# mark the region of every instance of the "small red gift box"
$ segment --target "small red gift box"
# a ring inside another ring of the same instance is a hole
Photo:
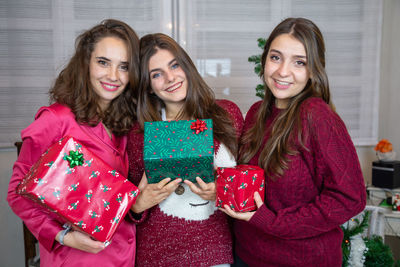
[[[17,189],[18,193],[37,202],[52,211],[57,213],[61,218],[76,226],[97,240],[103,242],[109,242],[118,226],[122,221],[137,197],[139,189],[107,164],[71,137],[67,136],[51,146],[30,169]]]
[[[237,165],[239,166],[226,168],[224,167],[217,168],[216,189],[217,190],[216,197],[216,207],[222,207],[226,204],[235,211],[244,212],[255,210],[257,209],[254,199],[254,192],[258,191],[263,201],[264,201],[265,182],[264,181],[264,170],[258,166],[246,165]]]

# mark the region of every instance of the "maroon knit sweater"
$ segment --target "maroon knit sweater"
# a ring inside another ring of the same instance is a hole
[[[364,182],[356,152],[354,146],[343,122],[336,113],[332,111],[328,105],[319,98],[310,98],[301,105],[300,112],[303,135],[305,139],[305,149],[294,139],[293,147],[298,151],[297,155],[289,156],[290,163],[283,176],[273,181],[270,177],[266,177],[266,183],[265,204],[257,211],[249,222],[236,220],[234,224],[234,230],[236,238],[235,251],[240,258],[251,266],[308,266],[328,267],[341,266],[342,260],[341,245],[343,234],[339,226],[363,210],[366,202],[366,194]],[[243,132],[250,128],[255,122],[255,116],[262,102],[257,102],[250,109],[246,116]],[[270,128],[273,121],[282,111],[274,107],[271,115],[266,122],[266,133],[263,145],[269,137]],[[250,160],[249,164],[257,165],[261,148],[256,155]]]
[[[232,249],[232,237],[227,216],[219,210],[211,210],[212,215],[205,219],[200,219],[192,220],[175,216],[168,215],[160,209],[160,204],[145,212],[137,225],[136,240],[137,240],[136,263],[136,267],[146,266],[209,266],[233,262]],[[144,171],[143,152],[143,133],[137,133],[138,126],[137,124],[128,136],[128,143],[127,148],[129,160],[130,172],[129,177],[136,184],[138,184]],[[230,114],[237,132],[237,136],[240,135],[243,125],[243,117],[238,107],[232,102],[225,100],[219,100],[216,102]],[[219,142],[214,139],[215,150],[217,154],[221,146]],[[215,207],[215,202],[212,202],[212,207]],[[163,202],[168,200],[175,192]],[[194,210],[199,207],[193,207]]]

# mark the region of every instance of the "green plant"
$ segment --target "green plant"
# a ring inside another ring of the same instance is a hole
[[[383,242],[382,238],[378,236],[373,236],[375,237],[369,238],[371,239],[365,238],[366,247],[367,245],[368,250],[365,254],[366,259],[365,262],[365,266],[368,267],[382,267],[393,266],[394,262],[392,252],[389,246],[383,243]]]
[[[388,245],[384,244],[382,238],[378,236],[374,236],[372,237],[363,237],[362,239],[365,244],[365,249],[363,255],[365,260],[361,266],[372,267],[387,267],[394,266],[394,260],[392,252]],[[368,226],[370,212],[365,211],[363,217],[361,221],[357,218],[353,219],[341,226],[343,231],[344,235],[342,243],[342,247],[343,261],[342,266],[345,267],[349,266],[349,263],[351,247],[353,244],[351,239],[357,236],[362,236],[363,233]],[[396,262],[396,267],[400,263]]]
[[[258,76],[260,76],[261,68],[262,68],[261,63],[261,54],[257,55],[250,56],[248,59],[248,62],[252,62],[255,64],[254,71],[257,75]],[[257,96],[263,99],[264,97],[264,85],[262,84],[258,84],[256,87],[256,96]],[[259,48],[264,49],[265,43],[266,43],[266,39],[262,38],[258,38],[257,40]]]

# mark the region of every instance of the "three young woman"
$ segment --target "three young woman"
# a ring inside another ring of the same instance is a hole
[[[255,197],[258,208],[256,212],[236,213],[226,206],[224,212],[237,219],[234,223],[236,261],[238,266],[342,266],[341,246],[343,234],[339,226],[363,210],[366,202],[365,185],[354,146],[343,122],[337,114],[331,101],[328,80],[325,70],[325,47],[322,35],[317,26],[309,20],[301,18],[290,18],[283,21],[273,30],[266,43],[262,57],[262,69],[261,74],[265,87],[265,98],[252,106],[246,116],[240,148],[239,162],[262,166],[265,171],[266,192],[264,204],[256,192]]]
[[[16,188],[30,168],[48,147],[68,134],[73,137],[124,176],[128,176],[128,160],[126,150],[127,140],[126,136],[136,118],[135,106],[136,100],[136,91],[139,81],[139,39],[135,32],[125,23],[115,20],[105,20],[79,36],[76,41],[76,51],[66,67],[62,70],[49,94],[54,105],[40,108],[35,117],[35,121],[21,132],[23,143],[20,154],[14,166],[7,199],[12,209],[22,220],[39,241],[41,266],[133,266],[135,258],[135,223],[127,217],[118,227],[110,245],[105,249],[104,244],[91,238],[86,234],[79,231],[69,231],[62,239],[63,223],[54,213],[47,211],[42,207],[16,193]]]
[[[9,204],[39,240],[42,266],[60,266],[64,264],[87,266],[132,266],[135,261],[135,221],[137,225],[137,249],[136,264],[146,266],[209,266],[233,263],[232,240],[227,217],[219,210],[215,209],[215,183],[204,183],[199,177],[196,184],[186,181],[166,179],[156,184],[147,184],[143,160],[143,125],[147,121],[212,118],[214,127],[215,166],[234,166],[239,156],[239,162],[262,166],[266,173],[265,203],[255,194],[258,211],[237,214],[226,206],[222,211],[237,219],[234,223],[236,262],[237,266],[341,266],[341,251],[342,233],[339,226],[365,208],[365,188],[356,152],[343,122],[335,112],[330,96],[328,79],[325,70],[325,48],[322,34],[316,25],[307,19],[289,18],[278,25],[268,38],[262,57],[262,77],[266,87],[264,100],[256,103],[248,111],[238,153],[238,141],[243,125],[242,114],[235,104],[226,100],[216,100],[212,91],[200,76],[190,58],[174,40],[164,34],[148,34],[140,40],[140,90],[135,91],[139,83],[139,49],[137,36],[130,27],[120,21],[108,20],[81,35],[77,40],[76,52],[68,65],[60,74],[50,93],[54,104],[40,109],[34,122],[21,133],[24,142],[20,156],[15,164],[8,195]],[[142,190],[132,211],[118,228],[110,246],[106,250],[102,244],[77,231],[69,232],[64,239],[64,247],[58,243],[62,226],[55,216],[16,194],[15,189],[25,174],[48,146],[67,134],[72,135],[125,176],[128,172],[128,162],[125,147],[128,143],[129,165],[129,177]],[[128,142],[125,135],[131,129]],[[137,93],[137,118],[135,111]]]

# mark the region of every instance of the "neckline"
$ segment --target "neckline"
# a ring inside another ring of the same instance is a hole
[[[161,109],[161,117],[162,121],[167,121],[166,115],[166,111],[164,107],[162,108]]]
[[[274,103],[272,106],[271,114],[277,114],[284,110],[286,110],[282,108],[282,109],[277,107]]]

